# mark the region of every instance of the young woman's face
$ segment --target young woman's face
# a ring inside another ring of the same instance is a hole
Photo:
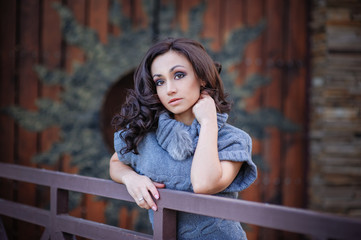
[[[174,114],[175,119],[184,123],[190,125],[194,119],[194,115],[192,111],[192,107],[198,100],[200,96],[200,90],[201,82],[196,75],[191,64],[185,56],[174,51],[169,51],[155,58],[151,66],[151,72],[156,88],[158,96],[161,102],[166,109]]]

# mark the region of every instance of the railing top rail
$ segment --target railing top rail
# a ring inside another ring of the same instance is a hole
[[[34,168],[11,164],[4,163],[0,163],[0,177],[32,183],[40,185],[78,192],[91,194],[105,197],[128,201],[134,201],[127,192],[125,188],[121,187],[116,183],[110,180],[65,173],[61,172]]]
[[[299,209],[282,206],[218,197],[164,189],[160,189],[161,199],[157,202],[159,209],[169,209],[216,217],[233,220],[265,227],[327,238],[327,237],[352,239],[361,236],[361,220],[338,216],[330,214],[314,212],[309,210]],[[50,187],[55,188],[91,194],[106,197],[133,202],[133,199],[128,194],[124,185],[118,184],[110,180],[101,179],[40,169],[26,167],[12,164],[0,163],[0,177],[33,183]]]

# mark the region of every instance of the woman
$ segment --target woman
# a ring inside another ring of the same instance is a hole
[[[220,65],[214,63],[201,44],[195,41],[187,39],[174,39],[170,38],[159,42],[149,49],[136,71],[134,77],[134,90],[128,93],[127,99],[120,112],[113,119],[113,124],[118,131],[114,135],[115,152],[110,161],[110,176],[114,181],[125,184],[129,193],[140,207],[157,211],[157,206],[152,197],[159,199],[159,193],[157,188],[163,188],[236,198],[237,192],[246,188],[256,179],[257,173],[256,167],[251,159],[251,139],[247,133],[226,123],[231,104],[226,100],[220,75]],[[221,219],[186,213],[178,213],[177,239],[247,239],[239,223]],[[153,212],[149,211],[152,223]]]

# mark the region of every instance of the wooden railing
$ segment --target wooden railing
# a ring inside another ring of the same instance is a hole
[[[227,198],[176,191],[160,189],[161,199],[157,201],[158,209],[154,215],[154,232],[153,236],[70,216],[68,214],[68,191],[73,191],[133,202],[124,185],[118,184],[110,180],[101,179],[21,166],[10,164],[0,163],[0,177],[20,181],[27,182],[50,187],[50,211],[9,201],[4,199],[0,199],[0,215],[6,216],[39,225],[45,228],[41,239],[68,239],[74,235],[93,239],[176,239],[176,211],[181,211],[227,219],[260,226],[308,235],[320,239],[360,239],[361,233],[361,220],[359,220],[306,210],[291,208],[287,207]]]

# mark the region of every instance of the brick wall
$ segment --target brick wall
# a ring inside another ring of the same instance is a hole
[[[309,189],[309,205],[311,209],[343,214],[361,218],[361,1],[353,0],[342,1],[334,0],[312,0],[312,9],[310,26],[311,32],[311,57],[310,112],[310,144]]]

